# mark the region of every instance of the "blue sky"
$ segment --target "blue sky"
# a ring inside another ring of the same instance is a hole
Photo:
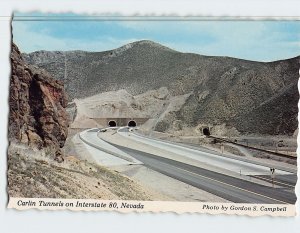
[[[300,21],[201,21],[197,20],[193,21],[152,21],[130,20],[126,21],[118,20],[94,20],[99,17],[85,17],[81,15],[70,14],[66,15],[54,14],[48,15],[39,13],[23,14],[17,13],[13,22],[13,40],[19,47],[22,52],[30,52],[40,50],[75,50],[98,51],[110,50],[131,42],[145,39],[155,41],[178,51],[183,52],[197,53],[202,55],[223,56],[227,56],[259,61],[270,61],[289,58],[300,55]],[[77,19],[76,21],[72,20],[59,20],[62,19]],[[54,18],[58,20],[46,20]],[[43,19],[37,21],[31,19]]]

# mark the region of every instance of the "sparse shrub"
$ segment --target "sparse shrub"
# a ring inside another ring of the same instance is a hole
[[[159,121],[155,127],[155,131],[161,132],[165,132],[169,127],[169,124],[168,123],[164,121],[160,121],[160,123]]]

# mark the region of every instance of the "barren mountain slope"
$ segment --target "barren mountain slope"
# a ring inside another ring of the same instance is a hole
[[[257,62],[225,57],[212,57],[174,51],[159,44],[149,41],[138,41],[114,50],[102,52],[84,52],[80,51],[66,52],[52,52],[40,51],[29,54],[24,54],[25,59],[29,62],[44,68],[51,73],[58,79],[63,80],[66,84],[66,89],[71,98],[82,98],[109,91],[125,90],[132,95],[142,94],[150,90],[155,90],[166,86],[171,96],[175,96],[192,93],[179,111],[170,112],[160,119],[162,127],[156,130],[167,131],[173,122],[179,120],[186,126],[194,127],[200,124],[208,124],[217,125],[224,124],[231,126],[244,133],[276,134],[281,133],[293,134],[297,127],[297,114],[295,102],[290,99],[299,100],[298,92],[288,88],[297,84],[300,57],[274,62]],[[276,96],[280,100],[282,108],[277,110],[276,114],[267,114],[266,109],[271,109],[272,101]],[[252,123],[242,123],[249,118],[253,122],[270,122],[259,129]],[[277,116],[289,117],[281,121],[292,123],[283,125]]]
[[[235,127],[238,131],[243,133],[274,134],[285,134],[292,135],[297,128],[297,114],[298,110],[297,105],[299,97],[297,86],[299,67],[299,56],[297,58],[269,63],[264,63],[256,68],[245,70],[244,67],[236,67],[221,76],[219,80],[212,79],[204,85],[200,85],[195,88],[194,93],[180,111],[176,113],[176,117],[191,126],[202,124],[208,124],[217,125],[225,123],[229,126]]]
[[[297,86],[296,82],[290,85],[277,95],[262,103],[257,107],[250,113],[246,113],[242,115],[237,119],[233,118],[229,120],[229,125],[235,125],[238,131],[244,133],[269,134],[274,134],[287,135],[291,136],[295,130],[298,126],[297,116],[298,112],[298,108],[297,105],[299,100],[297,97],[299,92]]]

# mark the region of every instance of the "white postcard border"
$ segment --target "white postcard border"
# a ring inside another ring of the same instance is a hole
[[[19,198],[11,197],[7,206],[9,209],[26,210],[30,209],[49,210],[60,210],[83,211],[115,211],[123,213],[136,212],[174,212],[178,214],[188,213],[217,214],[243,215],[252,216],[264,216],[264,215],[281,217],[282,216],[290,217],[296,215],[296,209],[295,205],[289,204],[257,204],[235,203],[196,202],[154,201],[137,201],[115,200],[84,199],[67,199],[45,198]]]

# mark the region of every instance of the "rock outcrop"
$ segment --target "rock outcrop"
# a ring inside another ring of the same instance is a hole
[[[53,152],[55,160],[59,161],[63,161],[63,156],[60,149],[64,144],[67,137],[68,127],[68,116],[65,109],[67,105],[67,99],[62,81],[55,80],[45,71],[35,67],[26,64],[22,58],[19,50],[15,44],[12,44],[11,58],[12,74],[11,72],[9,105],[10,109],[9,118],[9,140],[15,142],[24,144],[41,149],[45,147],[50,148]]]

